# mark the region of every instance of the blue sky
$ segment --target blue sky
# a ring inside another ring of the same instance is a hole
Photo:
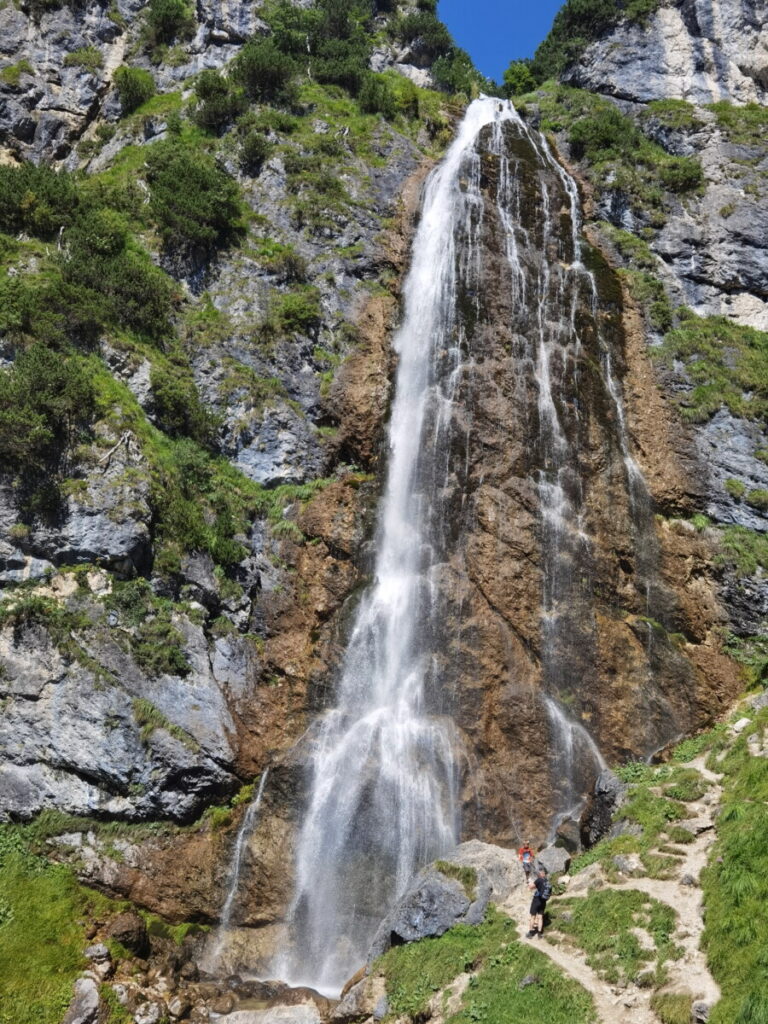
[[[513,58],[530,57],[551,26],[555,14],[565,0],[439,0],[438,13],[460,46],[469,52],[476,66],[487,76],[500,82],[504,71]]]

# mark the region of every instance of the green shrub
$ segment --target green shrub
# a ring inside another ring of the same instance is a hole
[[[280,295],[275,299],[271,311],[271,317],[281,331],[292,333],[313,333],[319,328],[322,317],[320,305],[320,297],[318,289],[312,286],[305,286],[298,290]]]
[[[394,30],[401,41],[406,44],[410,44],[418,40],[420,48],[426,55],[433,59],[438,57],[450,51],[453,46],[453,40],[448,30],[431,11],[420,10],[404,16],[395,23]]]
[[[147,178],[150,188],[150,208],[166,247],[184,251],[197,250],[208,252],[231,243],[242,231],[240,198],[237,185],[209,155],[168,140],[154,145],[147,157]]]
[[[64,60],[64,66],[76,66],[81,67],[93,74],[103,66],[103,56],[97,47],[91,45],[77,49],[67,54]]]
[[[276,101],[286,98],[289,83],[298,68],[292,57],[279,49],[271,37],[250,39],[242,48],[233,65],[233,77],[242,84],[247,94],[253,99],[264,101]]]
[[[729,141],[742,144],[760,146],[765,144],[765,140],[768,133],[768,109],[757,103],[750,103],[743,105],[735,105],[728,101],[721,101],[707,106],[717,117],[718,125],[728,137]]]
[[[272,146],[264,135],[255,129],[246,133],[242,139],[240,146],[240,163],[243,170],[250,174],[256,174],[272,151]]]
[[[205,69],[198,77],[195,88],[198,103],[192,115],[194,122],[205,131],[220,133],[245,110],[246,102],[240,90],[233,88],[232,84],[215,70]]]
[[[33,472],[56,465],[67,450],[72,447],[79,435],[89,424],[95,410],[95,392],[89,362],[78,355],[63,355],[36,343],[19,353],[11,368],[0,370],[0,461],[7,470]]]
[[[39,166],[26,162],[18,166],[0,165],[0,230],[11,235],[25,232],[44,240],[54,239],[61,227],[72,223],[80,204],[80,197],[73,176],[65,172],[56,172],[43,165]]]
[[[749,505],[762,511],[768,510],[768,490],[764,489],[752,489],[747,492],[745,496],[745,500]]]
[[[703,171],[698,159],[691,157],[670,157],[668,161],[662,164],[660,168],[660,177],[666,188],[673,192],[680,193],[691,191],[700,187],[704,180]]]
[[[15,88],[19,85],[22,74],[30,75],[34,75],[34,70],[29,61],[25,59],[21,60],[0,70],[0,81]]]
[[[397,105],[394,90],[389,80],[386,76],[369,72],[364,76],[358,97],[360,108],[364,113],[380,113],[386,118],[390,119],[394,118],[397,112]]]
[[[504,91],[507,96],[511,97],[532,91],[536,87],[537,81],[531,69],[531,60],[513,60],[504,72],[503,79]]]
[[[153,45],[162,44],[170,44],[177,38],[187,38],[193,35],[195,24],[193,8],[184,0],[150,0],[147,16],[147,21],[150,33],[150,41]]]
[[[204,445],[209,444],[212,440],[217,421],[202,403],[189,368],[181,359],[174,362],[156,363],[151,366],[150,380],[155,420],[163,431],[173,437],[186,436]]]
[[[131,113],[148,100],[155,94],[155,84],[154,79],[150,72],[143,69],[123,66],[117,69],[114,75],[114,80],[120,100],[123,115]]]
[[[93,305],[103,321],[115,326],[127,327],[151,339],[160,340],[172,332],[170,313],[175,290],[169,279],[154,265],[146,252],[138,248],[129,234],[126,222],[119,213],[108,209],[97,209],[83,215],[65,237],[69,246],[61,259],[63,280],[78,289],[83,298],[87,292],[94,296]]]

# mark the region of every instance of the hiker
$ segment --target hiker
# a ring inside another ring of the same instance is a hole
[[[526,882],[530,881],[530,876],[533,868],[535,855],[529,843],[525,842],[518,852],[518,856],[524,870]]]
[[[552,885],[548,878],[546,869],[540,866],[535,880],[529,883],[529,889],[535,889],[530,908],[530,929],[526,935],[529,939],[537,936],[541,938],[543,934],[544,915],[547,902],[552,892]]]

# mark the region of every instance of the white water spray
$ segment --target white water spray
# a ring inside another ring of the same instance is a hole
[[[269,771],[268,767],[261,776],[256,794],[247,809],[237,835],[230,867],[227,892],[220,916],[220,922],[214,936],[210,951],[204,955],[204,968],[210,973],[216,974],[221,970],[223,957],[231,927],[232,914],[235,907],[241,878],[243,859],[247,844],[258,822],[259,812]]]
[[[375,582],[362,599],[346,653],[335,709],[327,713],[318,726],[313,757],[310,801],[298,842],[296,891],[292,908],[293,946],[273,967],[278,976],[328,991],[337,990],[358,966],[385,908],[406,888],[417,869],[456,844],[458,833],[457,756],[454,724],[439,713],[440,680],[433,677],[440,643],[434,568],[445,559],[441,459],[447,446],[441,442],[465,358],[462,348],[463,327],[456,313],[458,288],[477,285],[477,233],[482,211],[476,138],[484,125],[513,117],[510,105],[486,98],[472,103],[447,155],[427,180],[410,270],[404,287],[404,321],[393,342],[399,357],[389,435],[390,459],[378,530]]]

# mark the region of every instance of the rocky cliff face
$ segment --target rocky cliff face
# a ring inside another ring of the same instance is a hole
[[[738,103],[765,102],[768,94],[768,8],[759,0],[742,3],[720,0],[665,0],[641,23],[623,23],[603,38],[591,45],[564,79],[571,84],[634,102],[646,102],[663,99],[680,99],[699,105],[724,100]]]
[[[228,67],[249,36],[269,33],[257,6],[199,3],[187,35],[149,53],[143,39],[147,7],[121,1],[116,5],[0,10],[0,133],[4,162],[25,159],[84,171],[95,195],[131,180],[120,212],[178,284],[171,327],[160,345],[103,327],[89,352],[103,371],[98,412],[56,473],[54,508],[31,505],[15,471],[0,478],[1,817],[17,822],[44,811],[96,820],[61,819],[51,849],[92,884],[176,921],[217,921],[242,802],[199,820],[270,766],[260,825],[246,855],[234,937],[249,963],[274,948],[291,888],[290,852],[303,797],[303,734],[314,713],[328,705],[358,587],[366,581],[393,361],[389,340],[423,175],[447,137],[452,111],[434,94],[420,94],[417,116],[362,114],[340,87],[304,83],[295,112],[251,103],[268,148],[257,170],[243,166],[239,146],[251,123],[192,138],[238,184],[248,229],[239,246],[182,258],[160,242],[156,222],[140,218],[149,201],[147,159],[156,145],[190,137],[196,73]],[[536,483],[547,468],[530,335],[504,253],[504,223],[491,211],[482,226],[484,277],[464,308],[475,366],[465,380],[447,499],[464,534],[438,581],[445,607],[444,682],[465,743],[464,833],[507,845],[549,829],[541,804],[561,814],[591,781],[596,764],[574,728],[587,728],[609,761],[647,756],[720,714],[741,682],[721,638],[763,636],[768,587],[761,567],[736,559],[729,525],[764,534],[768,485],[763,411],[745,415],[743,402],[764,396],[764,383],[739,383],[733,401],[703,406],[689,352],[679,344],[660,372],[648,357],[673,321],[655,322],[627,271],[651,274],[672,307],[762,330],[768,328],[765,237],[766,127],[759,117],[738,119],[744,103],[764,104],[768,82],[762,5],[662,3],[646,26],[623,26],[592,46],[567,76],[572,85],[607,97],[671,156],[701,160],[703,184],[683,195],[670,189],[647,211],[613,170],[602,176],[570,140],[566,99],[551,119],[545,95],[526,97],[527,117],[555,134],[558,157],[573,170],[584,192],[596,299],[583,287],[569,310],[584,344],[556,362],[557,406],[577,458],[579,530],[553,548]],[[483,196],[490,212],[500,191],[502,156],[520,177],[516,222],[529,289],[545,288],[543,267],[573,264],[572,205],[561,175],[519,133],[509,132],[502,152],[483,156]],[[168,427],[168,365],[181,366],[185,409],[197,401],[216,421],[209,455],[180,462],[190,489],[168,514],[169,454],[179,440]],[[0,250],[9,277],[36,280],[69,244],[67,234],[40,239],[20,231]],[[429,87],[431,50],[418,38],[376,43],[369,64]],[[548,662],[541,615],[545,570],[567,575],[564,628]],[[121,61],[152,75],[159,94],[136,113],[124,114],[113,77]],[[546,745],[557,729],[542,692],[558,702],[574,747],[569,788],[557,784],[561,764]],[[203,528],[223,530],[236,555],[177,540],[190,504],[201,507]],[[154,837],[140,831],[116,843],[100,829],[111,820],[164,823]],[[32,339],[10,323],[0,339],[5,370]],[[719,345],[729,366],[760,347],[758,334]],[[627,451],[642,471],[648,489],[640,504],[627,482]],[[642,270],[627,253],[626,234],[644,243]],[[556,226],[542,228],[545,190]]]

